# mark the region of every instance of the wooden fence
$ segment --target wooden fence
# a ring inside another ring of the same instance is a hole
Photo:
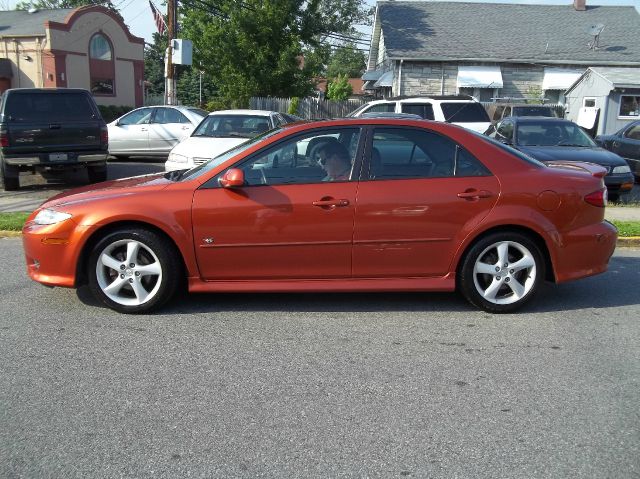
[[[340,118],[345,116],[367,102],[367,100],[359,99],[340,101],[322,100],[312,97],[299,98],[298,108],[295,114],[306,119]],[[255,109],[268,110],[288,113],[291,103],[291,98],[264,97],[252,97],[250,101],[250,108]]]

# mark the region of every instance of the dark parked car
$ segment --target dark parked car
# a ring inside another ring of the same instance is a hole
[[[610,200],[618,200],[620,194],[628,193],[633,188],[633,176],[628,164],[619,156],[598,146],[585,132],[581,127],[570,121],[557,118],[531,117],[510,117],[504,119],[495,125],[495,129],[489,136],[509,145],[538,160],[547,163],[558,161],[591,162],[602,166],[607,169],[605,180]]]
[[[555,118],[559,116],[554,108],[548,105],[539,104],[513,103],[495,103],[487,106],[487,112],[492,122],[497,122],[504,118],[511,116],[519,117],[528,116],[548,117]]]
[[[640,182],[640,120],[631,123],[612,135],[604,135],[596,137],[596,142],[603,147],[617,154],[625,159],[628,163],[635,178],[636,182]]]
[[[106,125],[90,93],[83,89],[10,89],[4,92],[0,100],[0,157],[3,182],[6,191],[19,189],[19,171],[26,171],[47,173],[80,168],[87,168],[90,182],[97,182],[107,180],[107,165],[108,133]]]

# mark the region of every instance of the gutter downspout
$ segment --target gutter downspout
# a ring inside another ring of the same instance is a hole
[[[401,59],[399,64],[398,85],[398,96],[401,96],[403,88],[402,87],[402,68],[404,60],[402,59]]]
[[[444,95],[445,93],[445,76],[444,67],[445,65],[443,61],[441,64],[441,88],[440,95]]]
[[[16,66],[18,83],[17,87],[19,88],[21,85],[21,80],[20,59],[20,55],[19,50],[18,41],[14,39],[14,45],[16,60]]]

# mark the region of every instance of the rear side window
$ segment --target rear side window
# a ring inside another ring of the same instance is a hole
[[[376,180],[405,179],[434,178],[468,176],[486,176],[491,174],[479,161],[458,144],[447,137],[431,132],[416,129],[386,128],[376,128],[374,132],[370,165],[370,178]]]
[[[363,110],[361,113],[386,112],[394,112],[395,110],[395,103],[385,103],[381,104],[377,104]]]
[[[442,102],[441,106],[444,116],[446,122],[464,123],[481,122],[488,122],[490,121],[487,113],[484,107],[479,103],[475,102]]]
[[[156,111],[153,122],[161,124],[182,123],[190,123],[190,121],[179,111],[172,108],[157,108]]]
[[[5,118],[15,122],[49,122],[72,121],[84,121],[98,118],[92,106],[92,101],[87,95],[80,93],[68,93],[46,92],[44,93],[19,93],[8,95],[5,111]]]
[[[434,114],[432,105],[428,103],[418,103],[414,104],[404,103],[402,105],[402,112],[406,113],[419,115],[421,118],[429,120],[434,120]]]

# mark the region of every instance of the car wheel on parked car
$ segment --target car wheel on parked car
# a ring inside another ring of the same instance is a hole
[[[499,232],[482,238],[471,247],[463,261],[459,277],[459,288],[467,300],[474,305],[491,313],[506,313],[516,310],[533,297],[545,277],[545,263],[540,248],[528,237],[518,232]]]
[[[107,170],[106,166],[90,166],[87,168],[88,178],[90,183],[95,183],[102,182],[107,180]]]
[[[2,178],[5,191],[14,191],[19,189],[19,174],[17,168],[15,171],[3,162],[2,163]]]
[[[114,310],[124,313],[142,313],[159,306],[171,298],[174,294],[182,274],[182,269],[173,247],[168,240],[154,232],[143,229],[122,229],[108,234],[97,243],[90,254],[87,271],[89,287],[95,297]]]

